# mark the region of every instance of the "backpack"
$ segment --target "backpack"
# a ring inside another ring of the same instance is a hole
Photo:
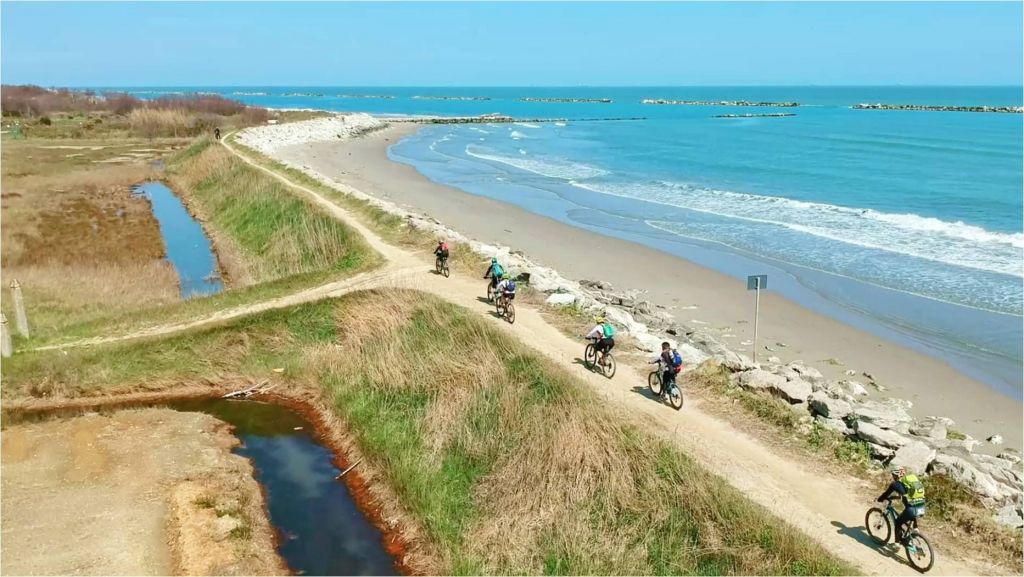
[[[500,278],[504,274],[504,270],[499,263],[494,263],[492,266],[492,275],[496,278]]]
[[[442,252],[447,254],[449,250],[447,243],[443,243],[440,245],[440,249]]]
[[[925,503],[925,489],[923,484],[916,475],[909,474],[899,479],[899,483],[903,486],[906,491],[906,495],[907,503],[912,506],[917,506]]]
[[[677,349],[673,349],[672,354],[672,365],[675,373],[681,372],[682,368],[682,359]]]
[[[604,323],[602,326],[602,330],[604,338],[613,338],[615,334],[615,330],[614,326],[609,323]]]

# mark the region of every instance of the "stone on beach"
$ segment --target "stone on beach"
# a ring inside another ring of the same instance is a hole
[[[568,306],[573,305],[576,301],[576,296],[570,293],[553,293],[546,299],[545,303],[552,306]]]
[[[834,419],[843,419],[853,411],[852,406],[844,400],[833,398],[823,391],[815,391],[810,396],[809,400],[810,408],[815,414]]]
[[[889,399],[885,402],[867,400],[860,402],[853,408],[852,415],[856,420],[869,422],[883,429],[892,429],[904,424],[909,424],[913,420],[907,412],[908,401],[899,401],[895,399]]]
[[[932,473],[944,474],[966,486],[973,491],[983,496],[997,501],[1012,494],[1009,488],[1004,488],[990,475],[982,471],[968,460],[958,456],[940,453],[936,457],[931,466]]]
[[[855,421],[853,425],[857,436],[863,440],[886,447],[893,449],[898,449],[910,443],[910,440],[892,431],[884,429],[869,422],[863,421]]]
[[[746,389],[764,389],[792,404],[804,403],[812,392],[810,384],[799,379],[791,381],[783,377],[761,369],[754,369],[734,375],[735,382]]]

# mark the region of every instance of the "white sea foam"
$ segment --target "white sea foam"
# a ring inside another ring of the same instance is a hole
[[[1024,234],[995,232],[960,222],[949,222],[913,214],[896,214],[781,198],[717,190],[670,182],[660,182],[643,185],[582,183],[572,182],[575,186],[604,194],[653,202],[719,216],[786,227],[791,230],[852,245],[915,257],[942,263],[1015,276],[1024,278]]]
[[[524,127],[532,129],[538,129],[542,126],[535,124],[523,122],[515,122],[514,124],[518,126]]]
[[[567,125],[567,122],[557,121],[553,124],[556,126],[563,127]]]
[[[517,151],[522,155],[526,155],[527,153],[528,152],[524,149],[521,148]]]
[[[528,138],[526,135],[518,131],[514,130],[510,133],[510,137],[515,140],[518,140]]]
[[[469,130],[485,134],[489,134],[492,132],[473,126],[469,128]]]
[[[582,180],[607,175],[609,171],[581,163],[577,163],[562,159],[546,157],[542,158],[533,157],[529,158],[502,156],[471,144],[466,147],[466,154],[473,157],[512,166],[516,168],[544,176],[566,180]]]

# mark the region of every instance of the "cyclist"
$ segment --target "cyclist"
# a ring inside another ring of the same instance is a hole
[[[496,287],[499,279],[504,275],[504,270],[498,262],[497,258],[492,258],[483,278],[485,279],[490,278],[491,280],[490,285],[491,289]]]
[[[437,266],[441,265],[448,260],[449,256],[449,248],[446,242],[442,239],[438,239],[438,244],[434,251],[435,257],[436,255]]]
[[[585,337],[589,339],[595,339],[595,350],[602,355],[602,363],[603,361],[603,355],[607,354],[615,345],[614,337],[615,333],[615,327],[603,316],[595,319],[597,323],[590,332]]]
[[[216,127],[214,133],[216,141],[217,140],[220,140],[220,137],[221,133],[219,127],[217,129]]]
[[[682,360],[680,355],[677,350],[672,349],[669,342],[663,342],[661,347],[662,351],[658,358],[650,362],[653,363],[662,363],[662,385],[661,392],[662,396],[666,395],[672,388],[676,387],[676,376],[682,369]]]
[[[876,500],[880,503],[886,501],[894,494],[902,498],[904,509],[896,520],[895,535],[897,543],[901,543],[904,537],[902,528],[910,521],[924,515],[925,491],[923,484],[916,475],[907,474],[905,467],[901,465],[891,465],[889,469],[892,477],[892,481],[881,496]]]
[[[510,301],[514,299],[517,287],[515,282],[508,273],[504,273],[501,278],[503,279],[496,285],[496,293],[499,297]]]

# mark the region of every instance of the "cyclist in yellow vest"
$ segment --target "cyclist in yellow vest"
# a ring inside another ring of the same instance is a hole
[[[876,501],[883,502],[889,499],[894,494],[900,496],[903,502],[904,508],[896,520],[895,534],[897,544],[903,541],[902,527],[908,522],[924,515],[925,507],[925,490],[923,484],[916,475],[908,474],[902,465],[892,465],[890,471],[893,480],[882,495]]]

